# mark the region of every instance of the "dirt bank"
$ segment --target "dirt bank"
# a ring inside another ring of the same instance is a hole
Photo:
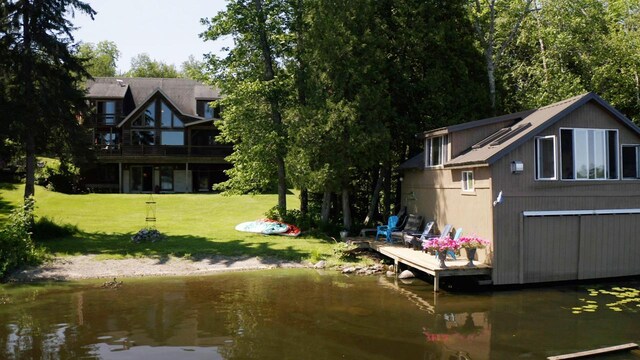
[[[95,255],[82,255],[78,256],[57,258],[40,266],[14,272],[7,280],[11,282],[51,281],[76,280],[94,278],[115,278],[153,276],[183,276],[200,275],[226,271],[234,271],[279,268],[300,268],[306,266],[302,263],[254,257],[227,257],[215,256],[191,259],[171,257],[161,258],[134,258],[118,260],[98,260]]]

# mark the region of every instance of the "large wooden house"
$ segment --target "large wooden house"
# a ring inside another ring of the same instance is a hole
[[[94,110],[94,116],[83,120],[84,125],[92,130],[97,161],[82,171],[87,187],[94,191],[106,191],[128,193],[159,192],[211,192],[212,185],[227,179],[223,171],[231,167],[224,159],[232,150],[231,146],[215,142],[218,132],[213,123],[219,116],[219,108],[210,106],[211,102],[220,98],[219,91],[195,81],[186,79],[140,78],[97,78],[87,83],[87,98]]]
[[[591,92],[538,109],[436,129],[423,133],[425,151],[402,165],[404,172],[402,187],[403,201],[410,211],[434,219],[441,229],[445,223],[462,228],[465,234],[475,234],[492,241],[484,260],[492,265],[493,284],[513,284],[640,275],[640,129],[603,99]]]

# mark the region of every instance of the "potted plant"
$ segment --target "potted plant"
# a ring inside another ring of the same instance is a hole
[[[477,249],[485,248],[489,243],[488,241],[481,238],[475,235],[467,237],[462,236],[459,240],[460,246],[465,248],[469,262],[468,262],[467,266],[474,266],[473,262]]]
[[[439,262],[439,266],[442,268],[446,268],[445,260],[448,252],[450,251],[457,252],[460,248],[460,244],[459,240],[453,239],[447,236],[445,237],[440,237],[427,239],[423,244],[423,250],[431,252],[436,252]]]

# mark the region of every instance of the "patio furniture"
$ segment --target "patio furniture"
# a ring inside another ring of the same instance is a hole
[[[377,227],[376,239],[374,240],[378,241],[380,235],[384,235],[385,237],[385,241],[390,242],[391,242],[391,233],[397,229],[398,217],[399,216],[394,215],[389,217],[387,225],[382,225]]]
[[[403,235],[403,239],[406,245],[415,249],[421,249],[422,244],[428,237],[431,233],[434,227],[435,223],[434,221],[431,221],[426,224],[424,229],[421,233],[417,232],[413,233],[405,232]]]
[[[420,231],[421,225],[422,227],[423,217],[416,214],[409,214],[406,223],[402,226],[398,226],[398,230],[392,231],[391,235],[391,239],[392,243],[395,239],[399,239],[402,243],[405,234],[414,234]]]
[[[462,233],[462,228],[457,228],[454,235],[453,240],[457,240],[461,237]],[[447,256],[449,256],[454,260],[456,260],[456,256],[454,251],[452,250],[448,250],[447,252]],[[447,226],[449,226],[448,232],[447,233],[451,231],[451,225],[447,225],[446,224],[445,229],[447,229]],[[436,250],[436,255],[435,253],[436,258],[438,257],[438,253]],[[447,235],[441,235],[440,238],[442,238]],[[442,233],[445,234],[445,232]]]

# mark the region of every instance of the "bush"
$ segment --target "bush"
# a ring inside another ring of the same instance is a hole
[[[64,238],[72,236],[78,233],[79,229],[75,225],[67,224],[63,224],[61,225],[57,224],[51,219],[45,216],[41,218],[36,221],[33,227],[33,238],[37,241],[42,241],[54,239]]]
[[[43,186],[52,191],[70,194],[82,193],[87,191],[80,184],[79,179],[80,179],[76,169],[71,165],[65,162],[54,161],[50,161],[45,163],[44,167],[38,169],[35,175],[35,180],[36,184]]]
[[[276,205],[269,210],[265,213],[265,217],[269,219],[289,224],[295,225],[303,231],[307,231],[313,227],[314,223],[313,219],[308,215],[303,215],[300,211],[296,209],[288,210],[284,216],[283,216],[279,206]]]
[[[44,257],[44,253],[36,248],[31,238],[30,230],[33,223],[33,219],[34,199],[27,199],[23,206],[13,211],[9,218],[9,222],[0,231],[0,277],[5,277],[10,271],[26,265],[35,265],[42,262]]]

